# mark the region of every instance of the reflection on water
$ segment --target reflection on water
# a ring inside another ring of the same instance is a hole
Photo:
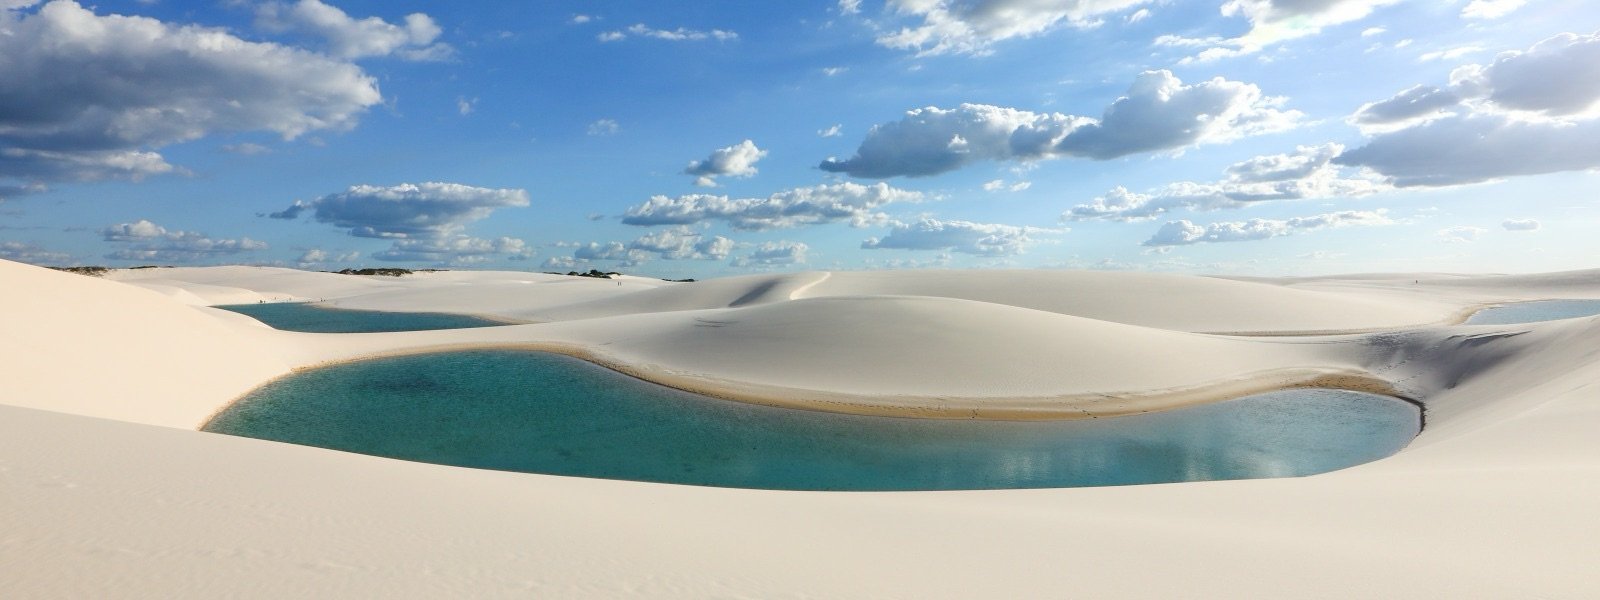
[[[1529,323],[1591,316],[1600,314],[1600,300],[1581,299],[1577,300],[1553,300],[1516,303],[1484,309],[1472,315],[1465,323],[1472,325],[1505,324]]]
[[[908,490],[1066,487],[1305,475],[1333,470],[1381,458],[1401,449],[1417,432],[1420,414],[1412,405],[1380,396],[1332,390],[1294,390],[1133,417],[1063,422],[954,421],[857,416],[775,408],[711,399],[657,386],[568,357],[538,352],[489,350],[384,358],[310,371],[273,382],[222,412],[205,430],[419,461],[513,471],[735,487],[818,490]]]
[[[256,304],[222,305],[213,307],[250,316],[278,330],[320,333],[354,333],[410,331],[469,328],[505,325],[500,322],[460,314],[442,313],[373,311],[323,308],[310,303],[260,303]]]

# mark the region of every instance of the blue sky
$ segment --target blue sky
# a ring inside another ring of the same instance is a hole
[[[1600,178],[1600,7],[1580,0],[911,0],[823,2],[623,2],[453,3],[322,1],[0,2],[0,258],[45,264],[269,264],[315,269],[357,266],[611,270],[673,278],[715,276],[765,270],[892,268],[1100,268],[1267,275],[1379,271],[1546,271],[1600,266]]]

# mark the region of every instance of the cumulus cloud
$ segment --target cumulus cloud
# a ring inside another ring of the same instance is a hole
[[[618,261],[618,266],[627,267],[637,266],[652,259],[671,260],[720,260],[728,258],[736,246],[734,240],[721,236],[708,236],[687,227],[675,227],[643,235],[629,242],[556,243],[558,247],[574,247],[571,257],[547,262],[546,268],[569,267],[595,260]]]
[[[1288,130],[1301,115],[1298,111],[1278,110],[1284,99],[1263,96],[1257,86],[1218,78],[1186,86],[1167,70],[1143,72],[1124,95],[1109,106],[1100,119],[1056,113],[1039,113],[988,105],[964,104],[955,109],[925,108],[908,111],[903,119],[874,126],[850,160],[826,159],[818,168],[859,177],[928,176],[950,171],[980,161],[1032,161],[1066,156],[1105,160],[1136,153],[1177,149],[1203,144],[1224,142],[1250,135]]]
[[[1059,233],[1059,230],[954,220],[946,221],[930,218],[924,218],[912,223],[895,222],[887,236],[870,238],[862,242],[861,249],[937,250],[991,257],[1016,255],[1024,253],[1027,247],[1037,241],[1031,236],[1046,233]]]
[[[727,258],[735,245],[732,239],[721,236],[705,236],[686,227],[677,227],[644,235],[627,244],[627,250],[651,253],[664,260],[719,260]]]
[[[1367,145],[1344,153],[1335,163],[1368,167],[1391,178],[1396,186],[1440,186],[1482,182],[1504,177],[1600,168],[1600,145],[1592,143],[1600,129],[1600,81],[1592,75],[1600,70],[1600,34],[1581,35],[1566,33],[1541,41],[1525,51],[1502,52],[1488,65],[1468,65],[1454,69],[1448,89],[1413,87],[1388,100],[1364,105],[1350,120],[1374,135]]]
[[[1430,122],[1377,136],[1364,146],[1347,152],[1334,160],[1342,164],[1368,167],[1388,177],[1396,187],[1443,186],[1483,182],[1501,178],[1600,168],[1600,121],[1590,120],[1574,123],[1520,121],[1503,115],[1485,114],[1454,117]]]
[[[843,182],[786,190],[761,198],[731,199],[724,195],[692,194],[675,197],[654,196],[644,203],[630,208],[624,214],[622,223],[639,226],[682,225],[721,221],[738,230],[767,230],[844,221],[858,228],[887,220],[887,216],[877,210],[889,203],[922,201],[923,193],[898,189],[880,182],[870,185]]]
[[[254,155],[270,153],[271,149],[263,145],[247,142],[223,145],[219,148],[225,152],[243,155]]]
[[[34,244],[15,241],[0,241],[0,259],[38,265],[61,265],[72,261],[72,256],[66,253],[51,251]]]
[[[671,30],[655,29],[641,23],[627,27],[625,31],[619,30],[605,32],[599,35],[598,39],[603,42],[620,41],[630,36],[634,36],[669,41],[702,41],[706,40],[727,41],[738,39],[738,34],[732,31],[717,29],[703,31],[681,27]]]
[[[824,129],[817,131],[817,136],[825,138],[834,137],[838,137],[842,136],[842,124],[836,124]]]
[[[1136,193],[1119,186],[1088,203],[1077,205],[1062,214],[1062,219],[1071,221],[1106,220],[1129,222],[1149,220],[1176,210],[1213,210],[1243,207],[1253,202],[1366,196],[1389,187],[1374,176],[1362,173],[1346,174],[1331,161],[1343,151],[1343,145],[1331,143],[1315,146],[1298,146],[1294,153],[1259,156],[1228,166],[1224,180],[1209,183],[1189,182],[1171,183],[1150,193]]]
[[[730,264],[735,267],[770,267],[783,266],[806,263],[809,246],[803,242],[783,241],[773,241],[760,243],[751,253],[735,258]]]
[[[295,261],[297,265],[303,268],[320,265],[346,263],[353,261],[360,257],[360,252],[355,251],[333,254],[319,248],[306,249]]]
[[[300,0],[292,4],[284,2],[267,2],[256,6],[256,26],[264,30],[279,33],[293,32],[317,37],[325,42],[327,53],[335,57],[350,59],[395,55],[408,60],[430,61],[451,58],[454,50],[446,44],[434,43],[443,30],[425,13],[413,13],[406,16],[402,24],[392,24],[378,17],[352,18],[342,10],[318,0]]]
[[[1535,231],[1541,229],[1541,222],[1535,219],[1506,219],[1501,224],[1504,229],[1508,231]]]
[[[0,86],[0,178],[40,181],[136,178],[177,171],[152,149],[199,138],[214,132],[269,131],[290,140],[313,130],[344,130],[353,127],[361,113],[382,100],[374,80],[355,65],[326,56],[273,43],[247,42],[221,29],[174,25],[146,17],[100,16],[69,0],[56,0],[33,12],[0,10],[0,81],[28,83]]]
[[[738,144],[714,150],[706,159],[691,161],[682,173],[696,177],[695,184],[704,187],[716,187],[716,178],[724,176],[748,178],[758,173],[755,163],[767,155],[768,151],[758,148],[752,140],[746,139]]]
[[[614,135],[620,131],[620,125],[615,119],[603,118],[590,123],[587,129],[587,134],[593,136],[603,136]]]
[[[1467,19],[1474,19],[1487,20],[1500,18],[1516,10],[1525,4],[1528,0],[1472,0],[1461,10],[1460,17]]]
[[[1064,24],[1083,28],[1099,26],[1099,17],[1149,3],[1149,0],[887,0],[886,7],[895,17],[912,19],[912,24],[877,36],[876,42],[885,47],[916,52],[919,57],[953,53],[988,54],[991,44],[1008,39],[1029,37],[1043,33]],[[841,3],[841,13],[855,13],[859,3],[852,3],[847,11]]]
[[[1202,62],[1252,54],[1274,44],[1319,33],[1325,28],[1364,19],[1377,8],[1396,3],[1401,0],[1229,0],[1220,7],[1224,16],[1246,18],[1250,24],[1250,31],[1238,37],[1220,40],[1200,40],[1200,44],[1213,46],[1181,61],[1185,63]]]
[[[1349,119],[1351,123],[1364,128],[1374,128],[1381,130],[1387,126],[1440,118],[1454,115],[1448,109],[1455,108],[1462,99],[1453,91],[1432,86],[1418,85],[1407,89],[1385,100],[1363,104]]]
[[[128,245],[104,256],[116,260],[170,262],[174,263],[193,262],[205,259],[267,249],[267,244],[247,237],[235,239],[213,239],[200,232],[169,230],[147,220],[108,226],[100,231],[103,240]]]
[[[527,206],[529,202],[526,190],[485,188],[453,183],[427,182],[419,184],[404,183],[392,186],[358,185],[308,201],[298,201],[281,211],[265,215],[277,219],[295,219],[309,211],[315,221],[344,229],[352,236],[395,240],[390,249],[373,255],[376,259],[390,261],[428,261],[446,263],[481,262],[497,255],[516,260],[531,257],[534,251],[515,238],[482,239],[464,235],[467,225],[485,218],[499,208]]]
[[[1455,226],[1439,230],[1437,234],[1441,240],[1447,243],[1468,243],[1476,241],[1482,235],[1488,231],[1483,228],[1471,226]]]
[[[447,264],[472,264],[486,262],[500,256],[510,260],[525,260],[534,256],[535,251],[522,240],[508,237],[500,237],[492,240],[457,234],[436,237],[397,239],[390,248],[374,254],[374,259],[396,262],[427,262]]]
[[[1212,223],[1207,225],[1198,225],[1186,220],[1167,222],[1149,239],[1142,244],[1148,247],[1163,247],[1207,243],[1263,240],[1307,231],[1354,226],[1368,226],[1393,224],[1382,209],[1375,211],[1344,211],[1283,220],[1267,219],[1253,219],[1246,221]]]

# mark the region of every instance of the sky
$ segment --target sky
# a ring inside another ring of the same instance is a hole
[[[1537,272],[1600,267],[1600,7],[1589,0],[850,0],[806,2],[436,2],[328,0],[122,1],[0,0],[0,258],[45,265],[270,265],[321,270],[360,267],[610,271],[677,279],[772,271],[922,268],[1068,268],[1254,275],[1309,275],[1364,272]]]

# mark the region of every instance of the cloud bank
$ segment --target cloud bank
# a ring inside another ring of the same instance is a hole
[[[818,166],[823,170],[867,178],[936,175],[982,161],[1031,161],[1065,157],[1106,160],[1137,153],[1171,150],[1291,129],[1301,114],[1279,109],[1284,99],[1267,97],[1254,85],[1218,78],[1186,85],[1167,70],[1142,72],[1125,95],[1111,104],[1099,119],[1055,113],[1039,113],[988,105],[964,104],[954,110],[931,107],[908,111],[903,119],[874,126],[850,160],[827,159]]]
[[[451,263],[456,264],[483,262],[499,256],[519,261],[535,254],[522,240],[506,237],[490,240],[464,235],[467,225],[485,218],[500,208],[529,206],[526,190],[485,188],[454,183],[428,182],[419,184],[404,183],[392,186],[356,185],[343,192],[325,195],[309,202],[299,200],[285,209],[265,216],[277,219],[295,219],[309,211],[315,221],[346,230],[351,236],[394,240],[390,249],[372,255],[377,260]]]
[[[1449,88],[1417,86],[1388,99],[1363,105],[1350,119],[1375,134],[1365,146],[1348,151],[1334,160],[1339,164],[1368,167],[1390,178],[1399,187],[1460,185],[1508,177],[1600,168],[1600,144],[1593,143],[1600,130],[1600,79],[1592,75],[1600,71],[1600,34],[1583,35],[1564,33],[1542,41],[1524,51],[1502,52],[1489,65],[1467,65],[1453,70]]]
[[[1186,220],[1167,222],[1149,239],[1141,245],[1149,247],[1165,247],[1206,243],[1233,242],[1262,240],[1315,230],[1355,226],[1387,225],[1393,223],[1382,210],[1372,211],[1346,211],[1280,220],[1268,219],[1252,219],[1247,221],[1219,222],[1201,226]]]
[[[100,232],[103,240],[128,246],[105,255],[108,259],[134,261],[152,261],[170,263],[185,263],[267,249],[267,244],[247,237],[235,239],[215,239],[198,232],[169,230],[146,219],[104,227]]]
[[[806,225],[842,222],[861,227],[886,221],[888,217],[877,209],[885,205],[898,202],[917,202],[925,199],[922,193],[894,188],[881,182],[869,185],[844,182],[785,190],[762,198],[731,199],[724,195],[692,194],[675,197],[654,196],[644,203],[627,209],[622,220],[626,224],[639,226],[684,225],[723,221],[734,229],[750,231],[791,228]]]
[[[894,223],[889,234],[881,238],[870,238],[861,243],[862,249],[940,250],[989,257],[1010,256],[1024,253],[1026,248],[1037,241],[1030,236],[1042,233],[1059,233],[1055,230],[954,220],[946,221],[930,218],[924,218],[912,223]]]
[[[57,0],[40,7],[36,13],[0,9],[0,81],[28,83],[0,85],[0,178],[28,181],[69,181],[120,178],[134,179],[177,171],[154,148],[197,139],[214,132],[267,131],[291,140],[309,131],[350,129],[367,108],[382,101],[375,80],[352,63],[277,44],[245,41],[222,29],[172,25],[148,17],[100,16],[70,0]]]

